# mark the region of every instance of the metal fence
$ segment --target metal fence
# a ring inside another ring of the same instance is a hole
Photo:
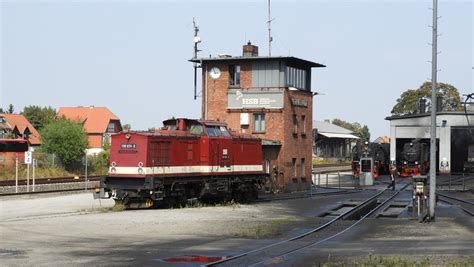
[[[357,180],[353,179],[352,173],[344,171],[343,172],[339,171],[331,171],[327,172],[313,172],[312,176],[313,184],[319,187],[334,188],[353,188],[356,184]]]
[[[474,189],[474,173],[452,173],[448,175],[442,175],[438,176],[437,189],[444,190],[470,190]]]

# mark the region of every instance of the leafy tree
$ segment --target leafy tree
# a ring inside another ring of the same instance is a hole
[[[131,130],[131,125],[129,124],[124,124],[122,128],[124,129],[122,130]]]
[[[41,148],[44,152],[56,154],[61,160],[67,170],[73,170],[78,167],[84,154],[88,144],[86,133],[84,131],[82,125],[70,121],[65,119],[58,119],[60,120],[51,122],[43,127],[41,134],[43,144]]]
[[[6,113],[11,114],[15,113],[14,112],[14,108],[13,104],[9,104],[9,106],[6,112]]]
[[[3,109],[3,108],[0,107],[0,114],[3,113],[5,113]]]
[[[419,104],[420,99],[423,98],[427,99],[427,108],[430,109],[431,105],[431,82],[425,82],[417,89],[409,89],[402,93],[400,97],[390,113],[396,115],[400,115],[413,114],[420,113]],[[446,83],[438,83],[437,87],[438,91],[437,94],[442,100],[442,111],[454,111],[461,110],[462,106],[461,102],[461,98],[458,89],[451,85]]]
[[[43,107],[32,105],[24,108],[21,114],[25,116],[25,118],[38,130],[42,130],[43,126],[55,120],[57,114],[55,109],[54,109],[50,107]]]
[[[110,143],[107,138],[104,141],[102,148],[104,149],[103,151],[95,155],[88,156],[89,162],[91,162],[91,170],[94,174],[99,175],[103,175],[107,173],[108,171],[109,162],[110,158]]]
[[[340,126],[353,132],[355,136],[361,137],[360,138],[364,141],[369,141],[370,139],[370,132],[367,126],[366,125],[362,126],[359,122],[351,123],[343,120],[337,119],[332,120],[332,124]]]

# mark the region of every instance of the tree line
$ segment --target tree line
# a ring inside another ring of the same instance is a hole
[[[81,162],[88,145],[87,136],[82,125],[79,123],[70,121],[64,118],[58,118],[56,110],[50,106],[46,107],[42,107],[34,105],[30,105],[25,107],[21,113],[40,133],[43,145],[38,149],[43,152],[56,154],[61,160],[67,169],[71,170],[77,167]],[[426,82],[416,89],[409,89],[403,92],[397,100],[391,111],[392,115],[403,115],[420,113],[420,107],[419,103],[422,98],[427,99],[426,106],[429,111],[431,107],[431,82]],[[462,109],[461,97],[457,88],[452,85],[445,83],[438,83],[437,88],[439,97],[441,97],[442,111],[457,111]],[[340,119],[334,119],[332,123],[351,131],[363,141],[369,141],[371,136],[368,126],[355,122],[351,123]],[[6,113],[13,114],[15,110],[13,104],[10,104],[6,110],[0,109],[0,113]],[[102,155],[102,161],[108,163],[108,155]],[[132,127],[128,124],[124,124],[124,129],[129,129]],[[108,144],[105,144],[105,152],[108,153]]]

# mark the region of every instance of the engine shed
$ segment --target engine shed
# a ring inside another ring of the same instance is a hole
[[[472,105],[467,111],[445,112],[437,112],[436,121],[437,154],[436,152],[437,163],[436,168],[438,172],[445,173],[454,173],[471,172],[464,167],[474,160],[473,156],[474,144],[474,110]],[[430,130],[431,124],[430,113],[420,113],[422,114],[398,115],[386,117],[386,120],[390,121],[390,131],[391,135],[390,150],[391,160],[398,162],[402,148],[406,144],[418,139],[430,145]]]

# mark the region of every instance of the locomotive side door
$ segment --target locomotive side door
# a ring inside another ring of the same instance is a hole
[[[219,129],[221,133],[222,134],[220,144],[221,142],[221,144],[219,152],[220,153],[219,158],[219,169],[222,171],[232,171],[232,153],[231,149],[232,145],[232,138],[226,127],[220,125]]]
[[[211,166],[210,169],[211,172],[226,172],[232,170],[231,159],[231,146],[232,140],[229,133],[225,127],[221,126],[207,126],[207,132],[209,137],[210,159],[209,161]]]

